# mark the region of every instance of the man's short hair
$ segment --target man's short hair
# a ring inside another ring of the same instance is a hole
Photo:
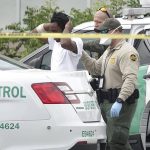
[[[65,27],[65,25],[69,20],[69,16],[67,14],[60,12],[54,12],[52,18],[51,19],[51,23],[56,22],[63,31]]]

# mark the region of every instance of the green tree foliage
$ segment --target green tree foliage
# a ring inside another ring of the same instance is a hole
[[[113,15],[118,16],[120,16],[121,12],[121,11],[123,7],[126,3],[126,1],[124,0],[110,0],[111,4],[110,5],[110,11],[111,11]]]
[[[130,7],[135,7],[133,8],[141,7],[140,2],[139,0],[127,0],[127,6]]]
[[[83,11],[72,8],[70,12],[70,17],[71,15],[72,19],[73,26],[75,26],[81,23],[88,21],[93,20],[93,14],[91,9],[89,9],[89,8]]]

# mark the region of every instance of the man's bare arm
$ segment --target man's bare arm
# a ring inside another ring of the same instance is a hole
[[[42,33],[51,32],[51,26],[50,28],[51,24],[52,23],[45,23],[41,24],[31,31],[34,33]]]
[[[78,52],[76,43],[69,38],[62,38],[60,41],[62,47],[73,52],[77,54]],[[72,29],[72,24],[70,20],[66,23],[65,28],[63,32],[64,33],[71,33]]]
[[[44,23],[42,24],[41,24],[34,29],[33,28],[32,33],[44,33],[51,32],[50,25],[50,23]],[[46,43],[48,42],[48,38],[44,38],[46,39],[41,39],[41,42],[42,40],[45,44]]]

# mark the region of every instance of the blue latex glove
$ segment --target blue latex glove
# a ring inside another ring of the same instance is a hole
[[[118,103],[117,100],[112,106],[110,112],[110,116],[113,117],[119,117],[119,113],[120,113],[122,107],[122,103]]]

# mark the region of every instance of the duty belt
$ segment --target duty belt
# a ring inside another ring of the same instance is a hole
[[[119,94],[120,90],[121,89],[110,89],[106,90],[102,89],[98,89],[96,90],[98,101],[99,104],[104,102],[104,100],[108,100],[110,103],[114,103],[116,100]],[[136,88],[130,97],[129,95],[129,98],[125,101],[129,104],[135,103],[135,101],[138,97],[139,99],[139,90],[137,89]]]

